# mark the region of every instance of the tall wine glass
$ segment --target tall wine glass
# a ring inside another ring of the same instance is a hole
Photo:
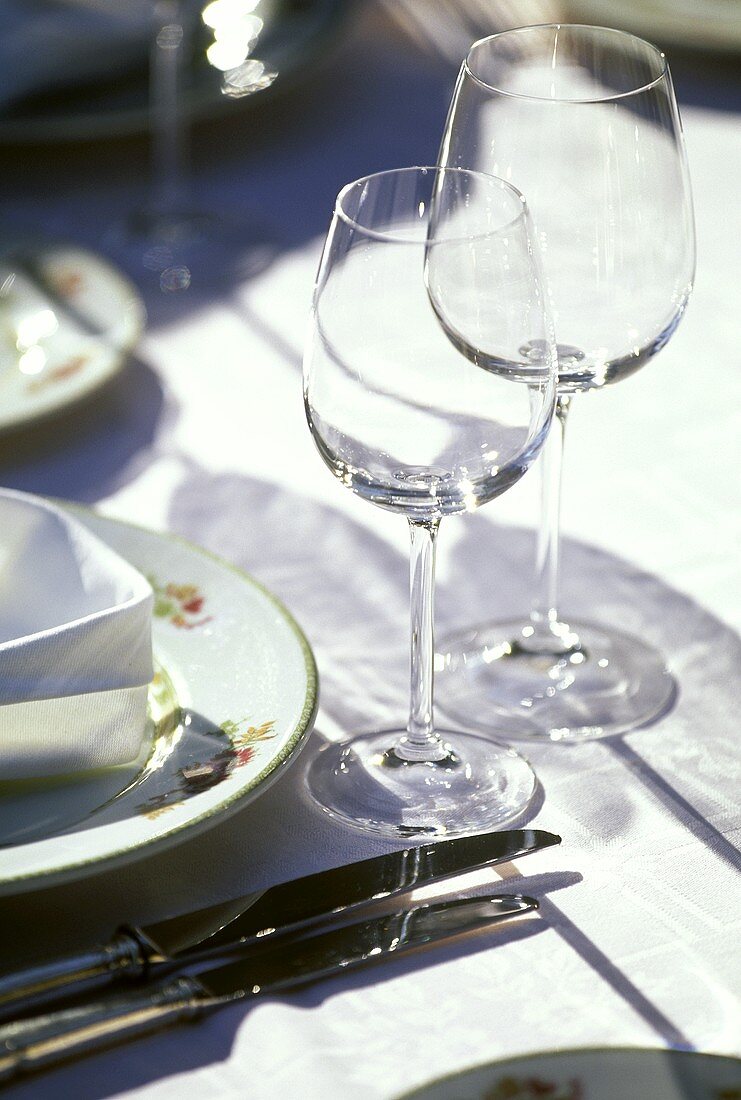
[[[540,451],[555,405],[555,348],[524,200],[512,186],[490,176],[454,169],[410,168],[376,174],[347,185],[338,196],[317,279],[303,378],[308,423],[320,455],[341,483],[363,499],[407,517],[411,533],[411,699],[407,727],[367,733],[322,748],[308,772],[309,791],[324,810],[348,823],[395,837],[454,835],[490,828],[520,815],[532,798],[536,780],[528,764],[512,750],[475,735],[435,731],[433,716],[433,582],[436,539],[441,516],[471,511],[501,493],[519,479]]]
[[[574,741],[624,732],[655,718],[669,705],[675,687],[662,656],[646,641],[612,627],[577,621],[561,613],[558,600],[560,483],[564,432],[573,394],[617,382],[640,368],[667,343],[683,314],[692,288],[695,262],[693,212],[681,127],[665,55],[650,44],[620,31],[591,26],[545,25],[509,30],[474,43],[461,70],[448,117],[440,158],[445,165],[489,171],[514,182],[527,195],[544,264],[558,340],[559,374],[556,422],[543,458],[543,513],[537,553],[537,579],[530,618],[478,626],[444,642],[440,656],[444,710],[475,729],[524,738]]]

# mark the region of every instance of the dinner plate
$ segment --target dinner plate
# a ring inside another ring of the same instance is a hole
[[[157,672],[151,688],[149,728],[138,759],[129,765],[53,780],[0,783],[0,894],[45,887],[135,859],[215,823],[261,795],[295,758],[311,729],[317,702],[317,670],[309,644],[289,612],[257,581],[198,548],[172,536],[145,530],[74,507],[69,509],[96,534],[148,577],[154,589],[153,644]]]
[[[116,268],[94,253],[72,245],[20,241],[4,243],[0,252],[0,432],[26,426],[72,405],[104,385],[122,368],[127,355],[139,339],[145,320],[145,309],[135,288]]]
[[[664,1049],[608,1048],[572,1050],[536,1054],[487,1064],[435,1081],[404,1095],[403,1100],[558,1100],[730,1100],[741,1096],[741,1062],[738,1058]]]

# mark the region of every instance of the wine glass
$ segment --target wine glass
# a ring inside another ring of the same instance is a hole
[[[436,539],[441,516],[472,511],[515,484],[533,461],[546,437],[555,404],[555,345],[524,201],[518,190],[493,177],[458,169],[412,168],[377,173],[346,186],[339,194],[318,273],[304,371],[305,405],[309,426],[321,457],[341,483],[365,500],[408,517],[411,534],[411,700],[407,728],[365,733],[321,749],[306,775],[310,793],[325,811],[348,824],[395,837],[465,834],[489,828],[517,817],[531,801],[536,781],[528,763],[511,749],[476,735],[435,731],[433,716],[433,582]]]
[[[506,31],[474,43],[462,67],[447,120],[440,163],[491,172],[512,181],[526,192],[542,256],[558,340],[559,376],[556,422],[543,455],[543,510],[537,552],[535,596],[529,618],[474,627],[444,641],[438,658],[445,711],[474,729],[507,733],[508,738],[575,741],[628,731],[660,715],[671,702],[676,687],[661,655],[646,641],[614,628],[565,618],[558,604],[560,480],[566,418],[575,393],[612,384],[639,369],[667,343],[683,314],[691,291],[695,263],[693,211],[680,122],[666,58],[656,47],[629,34],[607,28],[572,25],[542,25]]]

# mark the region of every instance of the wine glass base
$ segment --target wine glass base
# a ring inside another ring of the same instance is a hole
[[[445,713],[471,729],[510,740],[579,742],[624,733],[657,719],[672,706],[677,687],[660,653],[638,638],[613,629],[570,620],[566,642],[559,653],[551,637],[540,646],[534,639],[532,629],[520,619],[475,627],[441,642],[436,659],[436,687],[439,704]]]
[[[390,730],[362,735],[348,741],[328,744],[317,755],[307,772],[308,791],[324,812],[347,825],[397,839],[462,836],[488,830],[512,821],[526,810],[535,793],[537,780],[529,764],[513,750],[472,734],[439,731],[447,750],[443,759],[436,762],[413,762],[399,759],[391,748],[406,731]]]
[[[106,250],[137,284],[169,294],[180,294],[189,290],[208,290],[234,284],[258,274],[270,265],[276,254],[276,245],[258,223],[235,213],[202,211],[194,207],[165,214],[145,211],[135,212],[110,228],[105,238]]]

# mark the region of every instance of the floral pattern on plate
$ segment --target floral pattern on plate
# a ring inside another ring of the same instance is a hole
[[[192,583],[180,584],[172,583],[160,584],[154,576],[148,574],[147,578],[154,592],[155,598],[153,610],[154,617],[166,619],[174,626],[180,629],[192,629],[206,624],[213,618],[209,615],[203,616],[199,615],[205,606],[206,598],[197,585]]]
[[[148,817],[155,818],[171,809],[185,799],[214,787],[230,775],[235,768],[241,767],[253,760],[261,743],[274,737],[274,721],[268,721],[259,726],[247,725],[248,719],[237,722],[228,719],[214,729],[201,731],[205,737],[213,739],[214,751],[199,758],[190,760],[174,773],[172,786],[152,796],[137,807],[138,811]],[[185,715],[185,724],[190,724],[190,716]]]
[[[581,1082],[576,1079],[570,1081],[566,1086],[537,1077],[520,1078],[507,1076],[483,1094],[482,1100],[583,1100],[584,1094]]]
[[[26,384],[29,392],[37,392],[49,385],[67,380],[82,370],[86,364],[90,361],[88,355],[74,355],[63,363],[43,372],[38,378],[33,378]]]

